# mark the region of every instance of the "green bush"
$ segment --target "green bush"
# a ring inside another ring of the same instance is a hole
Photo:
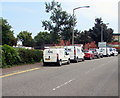
[[[41,51],[36,50],[35,52],[34,50],[34,57],[33,57],[36,62],[42,61],[41,60],[43,56],[43,52]]]
[[[1,51],[0,49],[0,54],[2,54],[1,58],[0,59],[2,62],[2,66],[0,66],[0,67],[5,68],[5,67],[9,67],[20,64],[20,65],[23,64],[28,64],[32,63],[39,62],[41,61],[43,52],[39,50],[32,50],[21,48],[14,48],[8,45],[3,45]]]
[[[2,46],[0,46],[0,69],[2,66]]]
[[[21,60],[18,52],[12,47],[8,45],[3,45],[2,48],[2,67],[9,66],[11,66],[15,64],[19,64]]]
[[[32,50],[20,48],[19,50],[18,48],[19,55],[21,59],[22,62],[20,63],[29,63],[40,62],[42,58],[42,51],[38,50]]]

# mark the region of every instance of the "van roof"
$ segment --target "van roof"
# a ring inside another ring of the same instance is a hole
[[[64,50],[64,48],[50,48],[46,49],[43,50],[49,50],[51,49],[52,50]]]
[[[64,48],[64,46],[50,46],[48,47],[44,47],[45,49],[49,49],[54,48],[55,49],[60,48]]]

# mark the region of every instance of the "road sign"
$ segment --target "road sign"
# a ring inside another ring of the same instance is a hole
[[[98,47],[103,48],[101,47],[106,47],[106,42],[98,42]]]

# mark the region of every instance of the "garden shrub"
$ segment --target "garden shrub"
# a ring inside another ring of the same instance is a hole
[[[0,69],[2,66],[2,54],[3,50],[2,52],[2,46],[0,46]]]
[[[29,63],[40,62],[42,58],[42,51],[38,50],[32,50],[20,48],[19,50],[18,48],[19,55],[21,59],[22,62],[20,63]]]
[[[7,66],[11,66],[15,64],[19,64],[21,60],[18,52],[12,47],[8,45],[3,45],[2,48],[2,67]]]
[[[43,52],[39,50],[31,50],[23,48],[14,48],[8,45],[3,45],[1,50],[0,48],[0,54],[2,54],[2,56],[0,58],[1,62],[2,60],[2,65],[0,67],[4,68],[7,67],[12,67],[10,66],[21,64],[19,65],[24,64],[28,64],[32,63],[39,62],[41,61]]]

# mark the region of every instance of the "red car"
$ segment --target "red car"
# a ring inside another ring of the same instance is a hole
[[[96,49],[98,48],[91,48],[88,50],[91,50],[94,54],[95,59],[96,58],[100,58],[100,55]]]
[[[94,53],[90,50],[84,50],[84,54],[85,54],[84,58],[86,59],[90,59],[90,60],[94,58],[95,57]]]

